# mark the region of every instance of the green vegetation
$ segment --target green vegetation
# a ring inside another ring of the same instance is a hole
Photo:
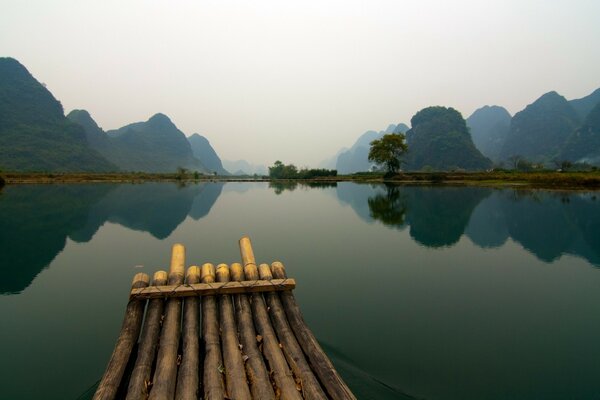
[[[42,84],[35,80],[27,70],[17,61],[11,58],[0,58],[0,159],[5,170],[36,171],[114,171],[119,169],[96,152],[88,147],[83,129],[65,118],[62,106]]]
[[[474,144],[481,153],[495,162],[499,161],[499,156],[507,136],[510,130],[511,116],[505,108],[497,106],[485,106],[475,111],[466,121],[468,127]]]
[[[512,156],[518,155],[534,163],[548,163],[558,156],[568,136],[579,126],[580,120],[574,109],[564,97],[555,92],[551,92],[544,95],[513,117],[510,131],[500,154],[500,158],[507,159]]]
[[[483,156],[474,145],[465,122],[461,114],[453,108],[436,106],[426,108],[415,114],[411,120],[412,128],[406,134],[408,149],[406,159],[407,169],[417,171],[427,166],[434,170],[441,171],[464,170],[485,170],[491,168],[492,164],[490,160]]]
[[[190,144],[193,154],[208,170],[213,172],[218,175],[229,175],[228,171],[224,169],[221,160],[207,139],[196,133],[186,139]]]
[[[561,157],[568,160],[588,162],[596,164],[600,164],[600,102],[592,110],[586,118],[582,126],[570,135],[561,153]]]
[[[298,170],[296,166],[292,164],[286,165],[281,162],[278,159],[273,166],[269,167],[269,177],[273,179],[311,179],[327,177],[333,177],[337,176],[337,170],[317,169],[302,169]]]
[[[400,169],[401,163],[401,157],[407,152],[407,146],[405,142],[405,136],[402,134],[387,134],[379,139],[373,140],[370,144],[370,150],[368,156],[368,160],[384,166],[389,173],[395,173]]]

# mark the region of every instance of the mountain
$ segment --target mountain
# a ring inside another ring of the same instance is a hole
[[[399,125],[391,124],[385,130],[377,132],[370,130],[361,135],[350,149],[339,154],[337,158],[336,167],[339,174],[349,174],[358,172],[371,170],[372,163],[368,159],[368,155],[370,147],[370,143],[374,140],[381,138],[383,135],[393,133],[403,133],[408,131],[408,126],[402,123],[398,124]]]
[[[479,151],[485,156],[494,161],[498,161],[498,158],[510,129],[511,116],[505,108],[498,106],[487,106],[477,109],[466,121],[468,129],[469,128],[473,142]]]
[[[600,88],[599,88],[589,95],[580,99],[570,100],[569,103],[571,105],[582,121],[585,120],[588,115],[596,105],[600,103]]]
[[[335,169],[336,167],[337,160],[340,154],[344,153],[344,152],[348,151],[348,148],[344,147],[343,147],[334,155],[320,162],[317,167],[319,168],[328,169]]]
[[[587,116],[583,124],[574,132],[569,136],[561,152],[560,159],[568,160],[574,162],[585,162],[591,164],[600,165],[600,103],[598,103]]]
[[[196,133],[188,138],[194,156],[201,161],[204,166],[211,172],[215,172],[219,175],[230,175],[228,171],[224,169],[221,160],[206,138]]]
[[[501,159],[507,159],[513,156],[521,156],[530,161],[546,163],[557,157],[568,136],[579,126],[580,119],[573,107],[564,97],[555,92],[548,92],[514,116],[511,122],[510,130],[505,143],[499,155]]]
[[[411,122],[412,128],[406,133],[408,152],[405,159],[407,169],[412,170],[430,169],[437,170],[450,170],[454,169],[475,170],[483,170],[491,167],[491,161],[482,155],[473,143],[464,119],[460,113],[454,109],[438,106],[425,108],[412,117]]]
[[[66,117],[73,122],[82,126],[84,130],[87,141],[90,147],[98,152],[108,159],[114,158],[113,154],[116,150],[113,145],[108,136],[97,124],[87,110],[72,110]]]
[[[62,106],[47,89],[32,76],[25,67],[13,58],[0,58],[0,168],[11,170],[28,171],[114,171],[118,168],[88,146],[83,128],[65,118]]]
[[[251,164],[245,160],[240,160],[234,161],[224,160],[222,161],[224,168],[228,171],[232,171],[233,175],[239,176],[242,175],[255,175],[253,174],[262,175],[268,175],[267,168],[263,165],[257,165]]]
[[[193,154],[190,144],[183,132],[178,129],[166,115],[159,113],[153,116],[147,121],[130,124],[116,130],[106,132],[118,150],[113,156],[116,164],[126,171],[167,172],[175,171],[180,167],[196,171],[209,172]]]

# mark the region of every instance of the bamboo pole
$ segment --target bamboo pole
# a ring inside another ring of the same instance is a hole
[[[171,298],[167,300],[165,308],[165,314],[160,339],[160,344],[154,376],[153,383],[149,398],[151,400],[169,400],[174,398],[176,385],[177,365],[180,331],[181,333],[181,306],[182,300],[179,298]],[[179,244],[174,244],[172,250],[172,255],[168,281],[170,285],[175,285],[182,284],[184,280],[185,264],[185,249],[183,245]]]
[[[280,294],[281,299],[289,322],[294,332],[297,339],[308,358],[313,369],[323,385],[327,393],[332,399],[347,400],[356,400],[356,398],[342,379],[323,350],[312,332],[307,326],[303,318],[299,307],[292,292],[288,291]],[[281,279],[286,279],[286,274],[285,269],[282,263],[278,262],[274,262],[271,266],[272,272],[275,277]]]
[[[256,328],[263,340],[263,351],[271,369],[275,383],[282,399],[302,399],[301,395],[296,388],[292,373],[279,346],[277,338],[269,320],[264,300],[260,294],[252,294],[252,309]],[[247,236],[243,236],[239,242],[241,255],[243,263],[246,279],[251,280],[255,280],[259,279],[259,275],[250,240]]]
[[[263,358],[258,348],[250,303],[247,294],[239,294],[234,296],[234,300],[237,324],[243,353],[247,357],[245,365],[253,399],[275,400],[275,396]],[[230,269],[232,281],[241,281],[245,280],[243,268],[240,263],[233,263]]]
[[[141,335],[136,362],[130,380],[126,400],[145,400],[148,396],[152,367],[156,354],[161,324],[161,319],[164,307],[164,299],[153,299],[149,301],[143,328]],[[167,284],[167,273],[164,271],[157,271],[154,275],[152,284],[155,286],[161,286]]]
[[[205,355],[203,376],[204,400],[223,400],[225,396],[222,372],[223,368],[219,334],[219,324],[217,316],[216,298],[211,295],[202,297],[202,332],[204,343]],[[202,266],[201,275],[201,279],[203,283],[211,283],[215,281],[215,270],[213,264],[207,263]]]
[[[136,289],[131,290],[130,297],[138,299],[145,299],[164,298],[167,292],[169,298],[178,297],[191,297],[222,294],[233,294],[258,292],[291,290],[295,288],[296,284],[295,280],[291,278],[285,279],[274,279],[270,281],[260,280],[248,282],[226,282],[203,283],[180,285],[169,285]]]
[[[111,400],[115,398],[121,382],[122,378],[133,348],[137,341],[140,332],[144,311],[146,301],[133,299],[128,303],[119,336],[105,372],[99,384],[93,399],[96,400]],[[148,286],[149,280],[149,276],[144,273],[139,273],[134,276],[132,284],[132,288],[139,288]]]
[[[269,314],[278,337],[281,342],[283,351],[290,366],[296,377],[300,381],[304,398],[311,400],[327,400],[327,397],[316,378],[306,360],[302,350],[288,322],[280,299],[276,292],[265,293],[265,298],[269,307]],[[264,280],[270,280],[273,278],[269,264],[259,264],[259,277]]]
[[[183,311],[183,320],[182,339],[183,343],[182,356],[182,360],[177,377],[176,400],[195,400],[198,398],[199,386],[199,325],[199,297],[188,297],[184,300]],[[186,279],[186,284],[194,284],[200,282],[200,268],[197,266],[192,266],[187,270]]]
[[[224,362],[226,381],[226,386],[228,397],[237,400],[250,400],[251,398],[249,389],[246,378],[244,363],[240,349],[240,344],[237,337],[237,331],[234,318],[234,313],[232,300],[230,295],[219,295],[219,309],[223,356]],[[225,264],[218,264],[216,271],[217,282],[230,282],[230,277],[229,267]]]

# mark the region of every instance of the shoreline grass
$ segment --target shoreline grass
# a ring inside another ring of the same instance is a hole
[[[86,183],[130,183],[155,182],[180,182],[184,183],[203,182],[285,182],[332,183],[337,182],[382,183],[412,185],[468,185],[502,187],[506,186],[529,187],[553,189],[583,189],[600,190],[600,171],[576,172],[539,171],[535,172],[491,171],[493,172],[404,172],[389,176],[378,173],[360,173],[349,175],[340,175],[333,177],[321,177],[310,179],[272,179],[268,177],[246,176],[221,176],[168,173],[39,173],[9,172],[1,174],[7,185],[20,184]]]

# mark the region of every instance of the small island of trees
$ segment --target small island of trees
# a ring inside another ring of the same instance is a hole
[[[273,179],[312,179],[322,177],[337,177],[337,170],[319,169],[310,169],[304,168],[299,170],[294,164],[287,165],[277,159],[273,166],[269,167],[269,177]]]

